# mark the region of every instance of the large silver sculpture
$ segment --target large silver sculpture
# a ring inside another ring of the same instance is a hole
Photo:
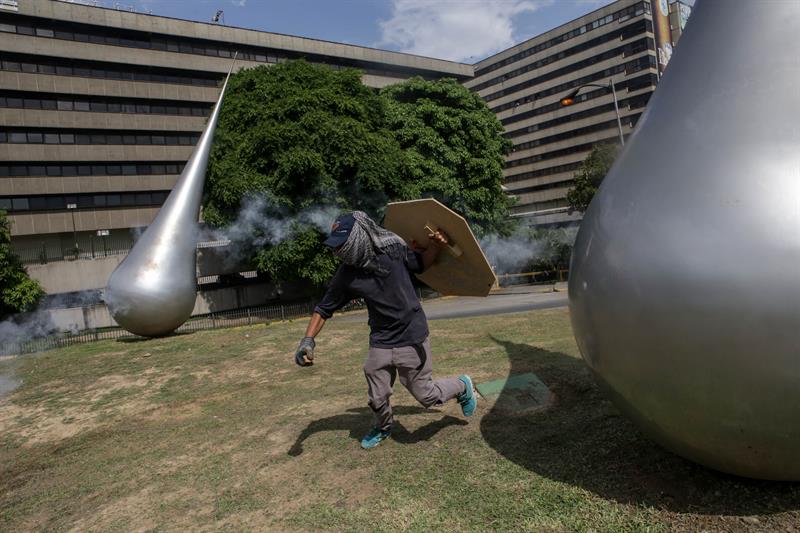
[[[207,165],[221,106],[230,74],[222,87],[218,100],[205,128],[177,183],[154,220],[139,239],[127,257],[112,273],[105,291],[105,301],[112,315],[119,325],[134,334],[150,337],[165,335],[173,331],[188,319],[194,307],[196,298],[196,250],[199,213]]]
[[[601,187],[584,218],[573,253],[569,292],[572,324],[583,358],[617,405],[654,439],[685,457],[728,473],[775,480],[800,480],[800,125],[800,65],[796,35],[800,34],[800,2],[777,0],[750,1],[700,0],[666,72],[635,133]]]

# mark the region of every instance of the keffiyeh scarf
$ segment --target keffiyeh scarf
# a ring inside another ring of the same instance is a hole
[[[380,275],[384,275],[388,272],[381,268],[377,258],[378,253],[386,254],[393,258],[399,258],[404,251],[405,241],[394,233],[377,225],[364,211],[354,211],[353,216],[356,222],[347,240],[335,253],[346,264]]]

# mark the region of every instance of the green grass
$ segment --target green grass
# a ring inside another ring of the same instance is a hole
[[[549,408],[515,415],[482,400],[475,417],[465,421],[455,403],[424,411],[398,383],[393,398],[397,423],[392,437],[370,453],[359,449],[358,440],[371,424],[362,369],[368,334],[366,324],[330,321],[318,338],[316,366],[303,370],[294,365],[291,354],[306,328],[303,321],[195,333],[148,341],[106,341],[23,357],[12,362],[22,387],[0,401],[0,531],[38,530],[157,531],[209,530],[342,531],[545,531],[790,530],[800,522],[800,486],[750,481],[709,471],[668,453],[642,436],[599,392],[577,353],[566,309],[431,322],[435,376],[471,373],[476,383],[534,371],[556,396]]]

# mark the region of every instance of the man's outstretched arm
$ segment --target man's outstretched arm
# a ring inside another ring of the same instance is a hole
[[[305,336],[313,338],[320,332],[324,325],[326,321],[319,312],[315,311],[312,315],[307,328]]]

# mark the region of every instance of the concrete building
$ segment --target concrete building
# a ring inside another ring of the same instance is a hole
[[[483,60],[475,65],[475,77],[464,83],[483,97],[505,127],[506,135],[514,144],[513,152],[506,158],[505,185],[519,200],[513,216],[523,217],[529,225],[557,225],[579,220],[581,214],[568,212],[565,196],[573,181],[573,175],[594,144],[600,142],[619,143],[618,127],[611,92],[603,88],[589,87],[580,92],[572,106],[562,107],[559,100],[571,91],[586,84],[608,85],[612,78],[616,87],[624,136],[631,133],[658,81],[656,39],[651,3],[643,0],[620,0]]]
[[[148,225],[175,182],[196,141],[234,55],[238,51],[238,69],[302,57],[317,63],[364,69],[364,83],[378,87],[417,75],[432,78],[447,76],[465,79],[472,75],[472,66],[445,61],[343,44],[48,0],[4,0],[0,7],[0,208],[10,211],[15,245],[19,250],[32,249],[47,256],[58,257],[73,250],[76,238],[83,253],[91,248],[88,237],[97,237],[97,230],[107,230],[109,235],[93,240],[98,250],[129,238],[130,228]]]

